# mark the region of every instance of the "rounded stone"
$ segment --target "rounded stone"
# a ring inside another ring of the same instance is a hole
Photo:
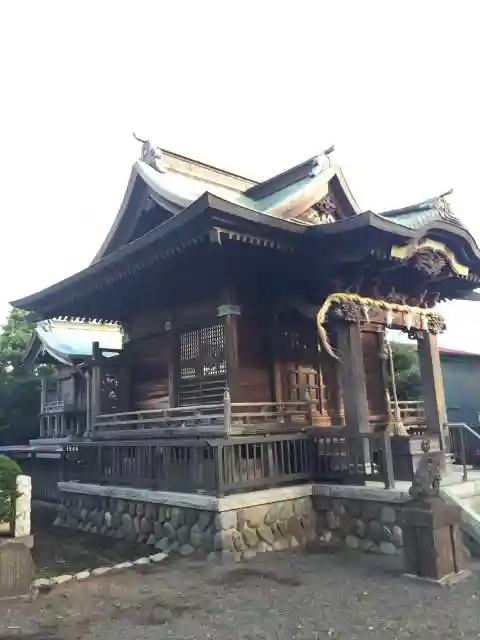
[[[256,530],[248,527],[245,527],[242,532],[243,538],[245,543],[248,547],[253,548],[257,546],[259,541]],[[273,534],[269,528],[268,529],[273,539]]]
[[[349,534],[354,532],[355,528],[355,520],[350,517],[350,516],[346,514],[340,517],[340,524],[339,529],[342,535],[345,536]]]
[[[322,542],[327,544],[332,542],[333,536],[332,532],[328,530],[326,530],[320,535],[320,539]]]
[[[251,528],[255,528],[262,524],[265,516],[265,507],[261,506],[253,506],[255,507],[250,507],[244,510],[246,524]]]
[[[158,563],[162,562],[168,557],[166,553],[159,553],[149,556],[150,561],[154,563]]]
[[[302,515],[303,515],[304,509],[303,500],[304,499],[300,498],[292,501],[291,506],[293,515],[294,515],[298,517]]]
[[[275,540],[273,544],[273,549],[276,551],[281,551],[285,550],[289,548],[289,544],[287,540],[285,539],[281,539],[279,540]]]
[[[80,519],[84,522],[86,522],[88,520],[89,514],[88,510],[86,508],[82,508],[80,511]]]
[[[153,525],[152,521],[148,519],[145,516],[141,518],[140,523],[140,532],[144,534],[149,534],[151,533],[153,529]]]
[[[111,528],[116,529],[118,529],[121,525],[121,515],[118,511],[114,511],[112,514],[111,519]]]
[[[276,522],[279,516],[281,509],[281,503],[275,503],[270,505],[269,505],[264,517],[264,522],[266,525],[270,525]]]
[[[145,503],[145,517],[149,519],[155,519],[156,505],[152,503]]]
[[[396,518],[396,514],[394,509],[390,506],[385,506],[381,508],[380,518],[381,522],[385,524],[392,524],[395,522]]]
[[[191,544],[182,544],[182,545],[179,550],[181,556],[191,556],[195,551]]]
[[[402,529],[398,526],[394,526],[392,529],[392,540],[394,544],[397,548],[401,548],[403,545],[403,534]]]
[[[283,534],[282,533],[279,528],[279,524],[278,522],[272,525],[271,526],[271,527],[274,537],[275,540],[280,540],[284,538]]]
[[[292,515],[289,519],[287,524],[288,528],[288,533],[293,536],[297,538],[299,541],[303,541],[305,537],[305,531],[301,524],[299,520],[296,516]]]
[[[170,522],[166,522],[164,525],[164,531],[165,535],[169,540],[174,541],[176,538],[177,534],[175,529]]]
[[[233,543],[235,550],[241,552],[245,550],[245,544],[242,535],[239,531],[234,531],[232,535]]]
[[[164,537],[158,541],[155,546],[161,551],[167,551],[170,545],[170,540],[166,537]]]
[[[170,522],[172,526],[172,527],[177,528],[181,526],[184,522],[184,514],[182,509],[178,507],[173,507],[171,511]]]
[[[328,511],[325,517],[326,525],[328,529],[333,530],[338,529],[340,525],[340,521],[339,516],[332,511]]]
[[[246,549],[243,553],[243,559],[245,560],[249,560],[255,558],[257,553],[255,550],[251,549]]]
[[[138,502],[136,505],[136,515],[141,516],[143,516],[145,513],[145,503],[143,502]]]
[[[163,523],[157,522],[156,521],[153,525],[153,530],[154,534],[157,539],[164,537],[164,527]]]
[[[180,547],[178,541],[174,541],[170,546],[168,550],[169,553],[175,553],[179,551]]]
[[[394,544],[390,542],[381,542],[379,546],[380,546],[380,552],[385,555],[395,555],[396,553],[396,548]]]
[[[381,541],[387,542],[391,542],[393,538],[392,532],[388,526],[384,525],[382,527]]]
[[[382,536],[383,531],[383,527],[376,521],[371,521],[368,526],[368,536],[372,541],[376,543],[380,541]]]
[[[90,577],[90,571],[86,570],[78,573],[74,576],[77,581],[82,581]]]
[[[207,511],[203,511],[199,513],[197,522],[196,523],[200,531],[204,531],[206,529],[211,525],[213,518],[212,512]],[[198,515],[194,512],[195,517]]]
[[[185,545],[189,542],[190,538],[190,531],[188,527],[189,526],[183,525],[179,527],[177,534],[177,538],[180,545],[181,546]]]
[[[128,511],[131,516],[135,516],[136,514],[136,503],[131,501],[129,501],[128,504]]]
[[[71,581],[73,578],[73,576],[69,574],[65,574],[63,575],[57,576],[51,579],[53,584],[59,585],[64,584]]]
[[[158,522],[163,523],[165,522],[166,518],[166,508],[164,505],[160,505],[158,509],[157,520]]]
[[[207,551],[207,552],[212,550],[213,548],[213,537],[212,530],[209,528],[202,532],[201,547],[203,550]]]
[[[140,526],[141,520],[139,516],[135,516],[133,520],[133,524],[136,534],[141,533],[141,529]]]
[[[154,534],[152,533],[151,533],[148,538],[146,544],[149,546],[155,546],[156,542],[156,538]]]
[[[226,530],[236,528],[237,524],[237,515],[236,511],[224,511],[226,512],[217,513],[215,516],[215,526],[218,531],[222,530]]]
[[[199,528],[198,524],[194,524],[191,529],[190,532],[190,544],[195,548],[200,548],[202,545],[202,533]]]
[[[128,529],[132,528],[132,518],[130,514],[128,513],[122,513],[121,520],[121,526],[128,530]]]
[[[233,550],[233,540],[232,536],[234,529],[224,530],[219,531],[215,534],[214,541],[214,549],[219,551],[228,550]]]
[[[110,528],[112,524],[112,515],[109,511],[105,512],[104,519],[105,525]]]
[[[293,515],[293,505],[292,501],[287,501],[283,503],[282,503],[279,515],[279,520],[287,521],[289,517]]]
[[[116,510],[120,513],[124,513],[127,509],[127,503],[123,500],[118,500],[116,506]]]
[[[347,513],[346,512],[346,511],[344,503],[339,501],[334,501],[333,508],[333,512],[337,515],[341,516]]]
[[[194,509],[184,509],[184,519],[185,525],[189,526],[191,528],[197,520],[197,517],[199,512]],[[202,513],[201,511],[200,514]]]
[[[99,567],[97,568],[92,570],[91,574],[96,577],[104,575],[108,573],[112,570],[112,567]]]
[[[359,546],[361,550],[365,552],[369,552],[373,548],[374,544],[370,539],[362,539],[364,540],[360,540]]]
[[[237,524],[236,526],[239,531],[242,531],[247,525],[245,510],[241,509],[237,511]]]
[[[363,520],[357,519],[355,522],[354,530],[356,535],[361,538],[365,538],[367,534],[367,526],[365,522]]]
[[[133,565],[140,566],[145,566],[151,563],[148,557],[142,557],[137,559],[133,562]]]
[[[287,538],[288,536],[288,524],[286,520],[280,520],[276,525],[277,530],[279,531],[282,537]]]
[[[271,528],[265,525],[260,525],[257,529],[257,533],[260,539],[264,540],[267,544],[272,545],[274,544],[275,538]]]
[[[347,535],[345,539],[345,543],[348,548],[353,549],[357,549],[359,546],[359,539],[355,536],[351,535]]]

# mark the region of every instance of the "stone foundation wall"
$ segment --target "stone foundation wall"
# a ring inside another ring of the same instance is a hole
[[[305,545],[317,539],[316,516],[310,496],[221,512],[204,509],[175,506],[100,496],[69,493],[62,495],[55,525],[86,532],[96,533],[138,544],[145,544],[162,551],[187,556],[192,554],[218,556],[232,555],[237,559],[252,557],[258,552],[287,549]]]
[[[400,525],[400,515],[403,508],[403,503],[387,503],[383,501],[365,500],[354,498],[317,496],[312,497],[313,504],[317,517],[317,531],[321,542],[336,545],[341,545],[362,551],[390,555],[401,554],[403,546],[403,537]]]

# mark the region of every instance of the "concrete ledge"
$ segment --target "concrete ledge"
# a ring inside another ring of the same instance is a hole
[[[409,498],[408,491],[401,489],[390,490],[369,486],[313,485],[308,484],[262,490],[228,496],[220,498],[215,496],[198,494],[148,490],[125,487],[88,484],[73,482],[58,482],[58,489],[62,492],[97,496],[182,507],[221,512],[286,501],[314,495],[336,498],[346,498],[391,503],[405,503]]]
[[[407,490],[399,489],[386,489],[382,487],[342,485],[325,485],[315,484],[312,488],[312,495],[317,496],[323,496],[333,498],[342,498],[357,499],[365,501],[369,501],[392,503],[405,503],[410,497]]]
[[[303,485],[271,489],[233,495],[220,498],[215,496],[198,494],[147,490],[124,487],[87,484],[72,482],[58,482],[58,488],[60,492],[90,495],[143,502],[157,503],[167,505],[221,512],[284,501],[310,496],[312,492],[312,485]]]

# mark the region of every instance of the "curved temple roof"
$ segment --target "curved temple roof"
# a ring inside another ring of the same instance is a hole
[[[24,362],[34,362],[40,354],[48,354],[56,361],[71,366],[74,362],[92,355],[92,344],[97,341],[102,349],[122,350],[122,335],[120,327],[116,325],[104,325],[82,322],[73,322],[57,320],[47,322],[39,323],[36,328],[30,345],[24,357]]]
[[[400,209],[377,214],[367,211],[362,213],[350,191],[340,168],[332,162],[329,150],[261,183],[204,164],[167,151],[164,152],[144,141],[141,158],[133,166],[124,199],[110,231],[90,266],[78,273],[40,292],[14,302],[13,306],[48,314],[57,308],[57,300],[81,282],[86,288],[113,269],[127,272],[132,255],[150,250],[157,255],[177,237],[180,230],[187,236],[193,222],[204,216],[205,224],[215,225],[210,214],[223,214],[222,225],[229,218],[234,225],[240,222],[250,225],[254,224],[297,236],[307,235],[321,242],[330,242],[329,236],[346,237],[353,233],[356,240],[361,242],[360,230],[373,230],[376,238],[380,234],[401,245],[406,245],[432,234],[434,240],[440,240],[459,252],[460,260],[480,276],[480,249],[466,228],[451,212],[444,196]],[[158,206],[150,211],[154,217],[146,231],[134,233],[137,224],[153,202]],[[335,216],[315,217],[315,211],[325,202],[334,209]]]

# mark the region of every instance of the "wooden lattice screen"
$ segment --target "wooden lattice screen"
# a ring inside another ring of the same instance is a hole
[[[219,323],[198,329],[188,331],[180,335],[179,389],[179,406],[220,403],[222,400],[226,384],[227,365],[225,354],[225,346],[224,325]]]

